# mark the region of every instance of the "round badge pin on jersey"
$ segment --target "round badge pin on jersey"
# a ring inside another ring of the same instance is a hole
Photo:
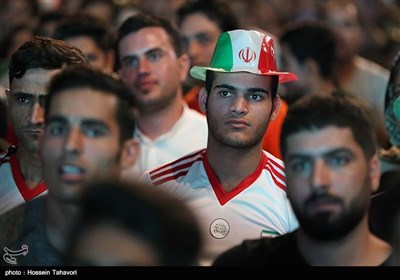
[[[213,221],[210,226],[210,233],[214,238],[218,239],[222,239],[226,237],[229,233],[230,229],[230,225],[229,224],[225,219],[220,218]]]

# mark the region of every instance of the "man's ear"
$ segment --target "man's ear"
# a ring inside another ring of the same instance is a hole
[[[278,94],[275,98],[274,102],[273,103],[271,111],[271,115],[270,120],[275,120],[279,112],[281,105],[281,100]]]
[[[380,183],[381,171],[381,165],[378,157],[376,154],[370,159],[369,164],[369,174],[371,181],[371,192],[373,193],[377,191],[379,187]]]
[[[180,68],[181,76],[180,78],[181,82],[185,81],[188,76],[190,65],[190,57],[186,54],[182,54],[178,59],[179,64]]]
[[[200,89],[198,101],[199,102],[199,106],[202,112],[205,113],[207,108],[208,93],[206,89],[203,87]]]
[[[132,139],[128,139],[130,140],[126,140],[123,144],[123,146],[120,159],[120,163],[122,170],[128,169],[129,168],[136,162],[139,152],[139,146],[136,140]]]

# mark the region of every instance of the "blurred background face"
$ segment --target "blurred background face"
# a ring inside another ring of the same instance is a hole
[[[110,58],[108,53],[103,50],[96,45],[95,41],[88,36],[79,36],[75,37],[71,37],[64,40],[66,43],[79,49],[84,53],[88,60],[90,64],[100,69],[110,72],[113,70],[113,66],[114,62],[112,58]]]
[[[46,95],[46,87],[50,79],[58,70],[47,70],[40,68],[36,68],[34,69],[29,69],[21,79],[14,78],[8,94],[8,102],[11,122],[20,144],[24,149],[30,153],[37,153],[39,149],[39,137],[44,133],[44,107]]]
[[[281,57],[282,69],[288,72],[293,72],[298,78],[298,80],[287,83],[283,85],[286,89],[285,94],[285,98],[288,98],[289,100],[296,99],[301,96],[305,96],[308,92],[309,94],[307,85],[308,77],[307,72],[304,67],[298,60],[292,52],[290,48],[287,44],[281,44]]]
[[[215,79],[213,83],[211,92],[208,96],[207,106],[203,105],[206,112],[209,129],[209,139],[227,146],[235,148],[243,148],[252,147],[261,143],[272,114],[275,116],[280,104],[278,96],[275,103],[273,105],[271,94],[271,78],[267,76],[263,76],[244,72],[234,73],[219,73],[215,72]]]
[[[116,266],[155,266],[160,265],[155,251],[151,246],[133,234],[116,225],[105,223],[101,223],[84,229],[77,239],[71,255],[71,261],[72,265]]]
[[[81,191],[81,185],[86,181],[96,178],[118,177],[120,170],[119,161],[121,150],[119,127],[116,120],[116,97],[88,89],[77,89],[75,90],[67,90],[59,93],[52,99],[45,133],[41,147],[41,153],[44,165],[45,179],[49,189],[49,194],[61,201],[68,202],[74,202]]]
[[[327,5],[326,9],[327,15],[327,23],[334,31],[337,37],[337,42],[336,53],[338,61],[346,61],[350,59],[359,52],[362,44],[362,34],[359,21],[358,20],[358,14],[357,9],[355,5],[349,3],[345,5],[342,5],[337,4],[335,0],[332,3]]]
[[[120,74],[124,81],[132,91],[139,111],[158,111],[168,106],[175,100],[181,97],[177,95],[180,91],[181,85],[187,74],[187,66],[185,69],[180,62],[182,58],[177,57],[171,42],[166,32],[161,27],[147,27],[128,35],[122,39],[119,45],[119,51],[121,66]]]
[[[365,216],[368,210],[372,188],[372,182],[378,185],[379,174],[372,174],[370,161],[366,159],[361,148],[355,141],[350,128],[341,128],[330,126],[319,130],[303,131],[289,136],[287,140],[287,153],[285,157],[286,182],[288,195],[294,211],[304,232],[311,237],[320,240],[334,240],[343,237],[356,227]]]
[[[183,41],[186,52],[189,54],[191,62],[191,66],[208,66],[211,60],[219,35],[221,31],[217,24],[209,19],[204,15],[200,13],[196,13],[188,16],[184,18],[180,27],[183,37]]]

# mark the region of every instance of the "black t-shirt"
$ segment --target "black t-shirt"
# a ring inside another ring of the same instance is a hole
[[[302,256],[299,250],[296,242],[295,231],[275,238],[264,238],[252,240],[246,240],[241,244],[230,249],[219,256],[212,265],[214,266],[253,266],[274,267],[279,266],[308,267],[310,266]],[[392,266],[391,256],[380,266]]]
[[[309,266],[300,253],[297,246],[295,236],[295,231],[287,234],[273,238],[264,238],[253,240],[246,240],[241,244],[232,248],[225,252],[216,259],[213,265],[216,266],[271,266],[284,265],[305,266]]]

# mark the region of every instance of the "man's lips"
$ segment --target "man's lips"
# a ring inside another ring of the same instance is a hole
[[[78,166],[70,164],[63,164],[58,168],[58,172],[60,176],[61,180],[65,181],[63,182],[73,183],[82,181],[85,177],[86,173],[84,169]]]
[[[145,89],[153,86],[157,84],[155,81],[141,81],[139,82],[138,82],[134,85],[139,89]]]
[[[338,207],[336,206],[340,205],[340,201],[338,201],[338,199],[330,197],[325,197],[323,198],[317,198],[312,200],[307,203],[308,208],[316,209],[317,210],[321,210],[332,209],[332,207]]]
[[[231,119],[227,121],[226,120],[226,124],[227,124],[233,127],[238,128],[244,128],[249,126],[249,123],[247,121],[240,119]]]

